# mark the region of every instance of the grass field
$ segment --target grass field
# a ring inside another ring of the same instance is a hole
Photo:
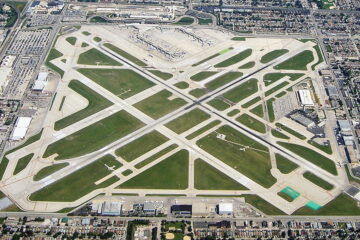
[[[351,166],[350,165],[346,165],[345,169],[346,171],[349,182],[353,183],[354,185],[354,182],[356,186],[357,184],[360,185],[360,179],[356,178],[351,175],[350,171],[352,171],[351,168]]]
[[[334,186],[321,178],[310,172],[305,172],[303,175],[304,177],[313,183],[326,190],[331,190],[335,187]]]
[[[234,37],[230,40],[237,41],[244,41],[247,39],[244,37]]]
[[[267,86],[277,81],[286,76],[289,76],[291,81],[294,81],[303,76],[305,74],[295,73],[266,73],[263,78],[265,83],[265,86]]]
[[[246,114],[242,114],[240,117],[236,118],[236,122],[237,121],[246,126],[249,128],[261,133],[266,133],[266,129],[265,124],[264,124],[256,119],[245,113]]]
[[[98,16],[94,16],[96,17],[92,17],[90,20],[91,23],[107,23],[108,21],[102,17]]]
[[[213,22],[211,18],[198,18],[198,21],[199,25],[208,25],[213,23],[211,22]]]
[[[125,58],[135,64],[142,67],[147,66],[147,64],[141,60],[137,58],[123,50],[109,43],[104,43],[104,46],[109,49],[121,56]]]
[[[55,65],[51,63],[51,61],[57,58],[59,58],[63,56],[63,54],[54,48],[52,48],[49,52],[49,53],[46,59],[45,64],[46,66],[56,72],[62,77],[63,77],[64,73],[64,71]]]
[[[179,21],[174,24],[179,25],[190,25],[194,23],[194,18],[190,17],[182,17]]]
[[[277,153],[275,155],[277,167],[281,173],[286,174],[287,174],[293,171],[300,166],[298,166],[298,165],[293,162],[289,160],[285,157]]]
[[[275,98],[270,98],[270,99],[266,101],[268,113],[269,121],[271,122],[275,121],[275,116],[273,107],[273,103],[275,100]]]
[[[314,58],[313,54],[310,50],[306,50],[294,56],[279,64],[274,67],[274,69],[291,70],[307,70],[306,65],[314,60]]]
[[[317,62],[310,67],[312,68],[310,69],[315,70],[315,68],[316,66],[324,61],[323,55],[321,50],[319,46],[320,45],[317,45],[313,48],[316,50],[318,57],[319,58]]]
[[[272,129],[271,132],[271,134],[275,137],[283,139],[289,139],[291,138],[281,132],[275,129]]]
[[[101,42],[103,40],[99,37],[95,37],[92,39],[96,42]]]
[[[255,62],[254,61],[250,61],[252,62],[249,62],[240,66],[238,69],[249,69],[255,66]]]
[[[83,31],[82,34],[86,36],[92,35],[91,34],[91,33],[87,31]]]
[[[189,94],[197,98],[199,98],[205,95],[208,91],[207,92],[206,88],[197,88],[195,89],[194,89],[190,91],[189,90]]]
[[[178,134],[180,134],[188,130],[206,120],[210,118],[210,114],[206,113],[198,108],[196,108],[192,110],[173,120],[164,125],[170,129],[174,132]]]
[[[181,82],[177,82],[177,83],[173,85],[180,89],[185,89],[189,87],[189,83],[188,83],[184,81],[179,81]]]
[[[275,95],[276,98],[279,98],[286,95],[288,93],[286,91],[282,91]]]
[[[207,104],[220,111],[222,111],[230,107],[230,105],[224,101],[218,98],[216,98],[211,100],[207,103]]]
[[[313,146],[328,154],[332,154],[333,153],[332,150],[330,143],[327,144],[329,145],[323,145],[319,144],[314,141],[310,140],[306,141]]]
[[[186,139],[190,140],[194,138],[207,131],[213,127],[214,127],[219,124],[220,124],[221,121],[219,120],[215,120],[213,121],[201,128],[190,134],[191,135],[186,136]]]
[[[250,96],[258,91],[258,85],[257,87],[258,80],[253,78],[249,80],[248,80],[240,85],[236,87],[235,87],[223,94],[224,97],[229,100],[235,103],[237,103],[246,98]]]
[[[337,172],[335,164],[332,160],[318,153],[313,150],[300,145],[282,142],[276,142],[280,145],[300,156],[305,159],[314,164],[334,175],[337,175]]]
[[[267,53],[261,57],[260,62],[264,64],[270,62],[275,59],[289,52],[289,50],[285,49],[278,49]]]
[[[83,48],[84,48],[90,45],[84,42],[81,44],[82,49]]]
[[[122,172],[123,177],[124,176],[127,176],[133,173],[133,171],[129,169],[128,169]]]
[[[181,150],[157,164],[146,170],[140,173],[129,180],[121,184],[118,188],[143,189],[184,189],[188,187],[188,172],[189,154],[187,150]]]
[[[58,160],[76,157],[98,150],[116,140],[129,134],[144,125],[142,122],[125,111],[122,110],[76,132],[49,145],[46,150],[43,157],[45,158],[57,153],[59,155],[54,159]]]
[[[186,101],[181,98],[177,97],[171,100],[168,98],[172,97],[172,93],[166,90],[163,90],[141,101],[134,104],[134,106],[146,114],[154,119],[157,119],[173,111],[186,104]]]
[[[75,45],[77,40],[77,38],[75,37],[69,37],[65,39],[67,40],[66,41],[70,43],[71,45]]]
[[[118,178],[114,176],[98,185],[95,185],[95,182],[106,176],[112,172],[105,166],[116,166],[118,162],[112,155],[107,155],[82,168],[51,184],[30,195],[30,200],[35,201],[58,201],[69,202],[74,201],[98,188],[102,188],[106,187],[119,180]]]
[[[26,168],[30,161],[34,155],[32,152],[31,154],[29,154],[19,159],[13,173],[15,175],[17,174]]]
[[[252,53],[252,49],[247,49],[243,51],[221,62],[213,66],[217,68],[227,67],[237,63],[245,59],[251,55]]]
[[[287,215],[279,209],[274,206],[270,203],[263,199],[257,195],[241,195],[241,197],[244,197],[246,202],[247,203],[253,206],[257,209],[261,211],[265,214],[270,215]]]
[[[122,66],[122,64],[110,57],[106,55],[98,50],[94,48],[92,48],[85,52],[80,54],[77,62],[78,64],[89,65],[98,65],[117,66]]]
[[[64,162],[66,163],[53,164],[53,165],[42,168],[41,170],[34,175],[33,179],[34,181],[38,181],[52,174],[57,171],[58,171],[63,168],[69,165],[69,163],[68,163]]]
[[[8,165],[9,161],[6,157],[3,157],[0,164],[0,180],[2,179],[6,169]]]
[[[213,167],[201,159],[195,160],[194,183],[195,188],[201,190],[248,190],[248,189],[236,181],[232,179],[217,169]]]
[[[283,82],[270,89],[265,92],[265,96],[268,96],[277,91],[278,91],[283,88],[290,83],[287,82]]]
[[[297,132],[290,128],[283,125],[283,124],[278,123],[274,124],[277,125],[275,126],[285,131],[298,138],[302,140],[305,140],[306,138],[306,137]]]
[[[202,71],[204,72],[200,72],[190,77],[191,80],[196,81],[201,81],[210,77],[219,72],[211,71]]]
[[[257,102],[261,100],[261,98],[259,97],[255,97],[255,98],[249,101],[242,105],[243,108],[247,108],[251,106]]]
[[[295,215],[299,215],[320,216],[359,216],[360,214],[360,209],[358,206],[357,201],[353,199],[349,196],[343,193],[318,210],[313,210],[305,206],[299,209],[292,214]]]
[[[121,157],[125,160],[129,162],[132,161],[137,158],[149,151],[159,146],[169,140],[168,138],[155,130],[153,130],[153,131],[147,134],[142,136],[139,138],[116,150],[115,153],[116,155]]]
[[[232,117],[238,114],[239,112],[240,114],[240,110],[238,109],[234,109],[226,114],[230,117]]]
[[[89,78],[109,91],[116,95],[122,99],[125,99],[134,95],[142,91],[155,85],[155,84],[132,70],[128,69],[93,69],[83,68],[78,70],[79,72]]]
[[[278,192],[277,195],[278,195],[288,201],[288,202],[292,202],[294,199],[285,193],[283,192]]]
[[[154,161],[159,158],[173,150],[179,146],[177,144],[173,144],[165,148],[154,154],[148,158],[135,165],[135,168],[139,169]]]
[[[88,105],[83,109],[70,115],[55,122],[54,129],[57,131],[77,122],[87,117],[108,107],[114,104],[93,90],[77,80],[71,80],[68,86],[70,88],[88,100]]]
[[[267,188],[272,186],[277,180],[271,175],[270,170],[271,169],[270,158],[268,148],[256,142],[250,138],[242,134],[229,126],[225,125],[213,132],[197,141],[197,145],[222,161],[226,164],[263,186]],[[226,135],[226,141],[225,141],[217,137],[217,133]],[[241,150],[243,147],[247,149],[245,151]],[[233,143],[227,142],[228,141],[234,142]],[[255,169],[254,166],[258,166]]]
[[[251,113],[253,113],[258,116],[262,118],[264,117],[264,113],[262,104],[260,104],[250,110]]]
[[[164,80],[167,80],[173,77],[174,76],[170,73],[164,72],[157,70],[149,70],[149,72],[150,72],[156,76]]]
[[[229,72],[227,73],[226,73],[205,84],[205,86],[208,90],[212,91],[222,86],[227,84],[243,75],[243,73],[239,72]]]

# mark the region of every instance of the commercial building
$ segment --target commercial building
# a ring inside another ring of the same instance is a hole
[[[143,208],[143,212],[148,215],[155,215],[156,211],[156,207],[155,207],[154,203],[149,202],[145,202]]]
[[[191,216],[192,214],[192,205],[172,205],[171,208],[171,213],[175,215],[186,216]]]
[[[19,117],[17,120],[11,136],[11,140],[17,141],[23,139],[25,136],[32,119],[31,117]]]
[[[119,216],[121,212],[121,208],[122,204],[119,202],[113,202],[107,201],[103,203],[102,211],[102,215],[115,216]]]
[[[219,203],[218,208],[218,213],[221,215],[228,215],[233,213],[233,203]]]
[[[46,84],[48,73],[46,72],[40,72],[32,88],[33,91],[38,91],[42,92]]]
[[[300,99],[301,105],[306,106],[314,107],[314,103],[311,96],[310,90],[304,89],[302,89],[298,91],[298,94]]]

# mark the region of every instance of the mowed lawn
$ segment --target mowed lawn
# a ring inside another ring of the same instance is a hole
[[[243,51],[221,62],[215,65],[214,66],[214,67],[219,68],[223,67],[227,67],[237,63],[245,59],[251,55],[252,53],[252,49],[247,49]]]
[[[186,150],[181,150],[176,153],[165,159],[159,163],[155,165],[141,173],[140,173],[129,180],[121,184],[118,188],[135,189],[186,189],[188,186],[188,179],[189,157],[189,152]]]
[[[139,59],[130,54],[123,50],[109,43],[105,43],[104,46],[109,49],[121,56],[125,58],[135,64],[142,67],[146,66],[147,64]]]
[[[224,97],[229,100],[235,103],[237,103],[246,98],[250,96],[258,91],[258,85],[257,87],[258,80],[253,78],[253,79],[248,80],[240,85],[236,87],[235,87],[223,94]]]
[[[58,160],[72,158],[96,151],[118,139],[125,136],[143,126],[145,125],[139,120],[125,111],[122,110],[76,132],[49,145],[46,150],[43,157],[45,158],[57,153],[59,155],[54,159]]]
[[[208,135],[197,141],[198,146],[225,163],[264,187],[269,188],[277,181],[270,173],[271,166],[268,148],[248,137],[239,132],[227,125],[225,125]],[[221,134],[225,135],[225,140],[217,137],[217,134]],[[245,147],[245,151],[241,149]]]
[[[157,70],[149,70],[149,72],[150,72],[156,76],[164,80],[167,80],[173,77],[173,74],[165,72],[164,72]]]
[[[334,186],[321,178],[312,173],[307,171],[303,174],[304,178],[305,178],[313,183],[326,190],[331,190],[335,187]]]
[[[13,173],[14,175],[20,172],[25,169],[34,155],[32,152],[31,154],[29,154],[19,159]]]
[[[232,179],[217,169],[213,167],[201,159],[195,160],[194,185],[196,189],[201,190],[248,190],[248,189],[236,181]]]
[[[159,92],[133,105],[137,108],[146,114],[154,119],[157,119],[173,111],[186,104],[186,102],[184,99],[177,97],[172,98],[172,93],[166,90],[163,90]]]
[[[294,81],[303,76],[305,74],[297,73],[266,73],[263,78],[265,83],[265,86],[267,86],[277,81],[286,76],[289,76],[290,80],[293,81]]]
[[[125,99],[134,95],[142,91],[155,85],[155,84],[144,77],[133,71],[129,69],[92,69],[83,68],[77,70],[82,74],[95,82],[122,99]]]
[[[94,48],[91,49],[81,54],[80,53],[77,64],[90,65],[101,65],[118,66],[122,66],[122,64],[110,57],[105,54]]]
[[[242,124],[248,127],[249,128],[254,130],[260,133],[266,133],[266,129],[265,124],[264,124],[256,119],[245,113],[246,114],[242,114],[240,117],[236,118],[236,122],[237,121]]]
[[[212,91],[222,86],[227,84],[243,75],[243,73],[239,72],[229,72],[227,73],[226,73],[205,84],[205,86],[208,90]]]
[[[202,122],[210,118],[210,114],[206,113],[198,108],[196,108],[187,113],[186,113],[179,117],[171,121],[165,125],[165,126],[173,131],[178,134],[180,134],[188,130]]]
[[[50,175],[69,165],[70,164],[66,162],[64,163],[60,163],[49,166],[43,168],[38,172],[34,175],[33,179],[34,181],[38,181]]]
[[[165,136],[155,130],[151,131],[153,132],[148,133],[122,147],[116,150],[115,153],[116,155],[121,157],[125,160],[129,162],[139,157],[149,151],[155,148],[168,141],[169,139]]]
[[[277,153],[275,155],[277,168],[278,168],[281,173],[286,174],[287,174],[293,171],[300,166],[297,165],[297,164],[291,161],[285,157]]]
[[[245,202],[253,206],[257,209],[268,215],[286,215],[286,213],[285,213],[273,205],[257,195],[252,195],[248,194],[246,195],[242,195],[240,196],[245,198]]]
[[[77,80],[71,80],[68,86],[70,88],[88,100],[88,105],[83,109],[66,117],[59,120],[55,122],[54,129],[57,131],[77,122],[91,115],[108,107],[114,104],[93,90]]]
[[[306,147],[300,145],[283,142],[276,142],[280,145],[293,152],[303,158],[316,165],[334,175],[337,175],[337,171],[335,163],[330,159],[318,153],[313,150]]]
[[[116,169],[118,165],[118,161],[111,155],[106,155],[101,158],[93,162],[57,181],[45,187],[30,195],[30,200],[35,201],[56,201],[69,202],[74,201],[91,192],[97,189],[106,187],[119,180],[116,176],[114,176],[103,182],[97,185],[94,185],[97,181],[111,173],[107,166],[115,166],[114,169]]]
[[[200,72],[190,77],[191,80],[196,81],[201,81],[212,76],[217,73],[219,72],[211,71],[203,71],[201,72]]]
[[[266,53],[265,56],[264,54],[260,60],[261,63],[267,63],[285,54],[289,52],[289,50],[285,49],[279,49]]]
[[[306,50],[294,56],[275,66],[274,69],[289,70],[307,70],[306,65],[314,60],[314,57],[312,51],[308,50]]]

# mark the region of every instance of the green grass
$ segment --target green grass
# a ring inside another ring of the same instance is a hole
[[[173,77],[174,76],[170,73],[164,72],[157,70],[149,70],[149,72],[150,72],[156,76],[164,80],[167,80]]]
[[[277,98],[279,98],[287,94],[287,92],[286,91],[282,91],[274,96]]]
[[[33,179],[34,181],[38,181],[52,174],[69,165],[69,163],[65,163],[67,162],[64,163],[54,164],[50,166],[48,166],[43,168],[34,175]]]
[[[298,54],[275,66],[274,69],[291,70],[307,70],[306,65],[314,60],[314,58],[313,54],[310,50],[306,50]]]
[[[272,98],[266,101],[268,113],[269,121],[271,122],[275,121],[275,116],[273,107],[273,103],[275,100],[276,99]]]
[[[155,130],[139,138],[116,150],[115,153],[116,155],[121,157],[128,162],[132,161],[149,151],[161,145],[169,140],[168,138]]]
[[[182,17],[179,21],[174,24],[179,25],[190,25],[194,23],[194,18],[190,17]]]
[[[239,72],[230,72],[226,73],[205,84],[205,86],[208,90],[212,91],[235,80],[243,75],[243,73]]]
[[[275,137],[283,139],[289,139],[291,138],[281,132],[275,129],[272,129],[271,132],[271,134]]]
[[[318,210],[313,210],[305,206],[299,209],[292,214],[294,215],[298,215],[319,216],[359,216],[360,214],[360,209],[358,206],[357,201],[353,199],[349,196],[343,193]]]
[[[211,122],[203,127],[199,129],[187,136],[186,135],[186,139],[190,140],[196,137],[212,128],[219,124],[220,124],[221,121],[219,120],[215,120]]]
[[[251,106],[257,102],[261,100],[261,98],[259,97],[255,97],[255,98],[249,101],[242,105],[243,108],[247,108]]]
[[[186,101],[182,99],[177,97],[171,100],[167,99],[172,96],[172,93],[166,90],[163,90],[141,101],[134,104],[134,106],[146,114],[154,119],[158,119],[163,116],[177,109],[186,104]]]
[[[258,116],[262,118],[264,117],[264,113],[262,104],[260,104],[250,110],[251,113],[253,113]]]
[[[310,67],[312,68],[310,69],[315,70],[315,68],[316,66],[324,61],[323,55],[321,50],[319,46],[320,45],[317,45],[313,48],[316,50],[318,57],[319,58],[317,62]]]
[[[289,50],[285,49],[278,49],[267,53],[261,57],[260,62],[264,64],[270,62],[275,59],[289,52]]]
[[[188,186],[188,174],[189,152],[186,150],[181,150],[157,164],[135,176],[129,180],[121,184],[118,188],[143,189],[186,189]]]
[[[326,190],[331,190],[335,187],[334,186],[321,178],[315,175],[308,171],[303,174],[304,178],[308,179],[308,180],[322,188]]]
[[[103,40],[99,37],[95,37],[92,39],[96,42],[101,42]]]
[[[69,37],[65,39],[67,40],[66,41],[70,43],[71,45],[75,45],[77,40],[77,38],[75,37]]]
[[[135,64],[139,66],[143,67],[147,66],[147,64],[139,59],[130,54],[119,48],[109,43],[105,43],[104,46],[109,49],[121,56],[125,58]]]
[[[177,83],[173,85],[180,89],[185,89],[189,87],[189,83],[188,83],[184,81],[179,81],[181,82],[177,82]]]
[[[285,125],[278,123],[274,124],[277,125],[275,126],[285,131],[298,138],[302,140],[305,140],[306,138],[306,137],[297,132],[290,128],[285,126]]]
[[[45,158],[57,153],[59,155],[54,159],[58,160],[72,158],[96,151],[120,138],[125,136],[144,125],[142,122],[125,111],[122,110],[116,113],[82,129],[49,145],[46,150],[43,157]]]
[[[97,189],[106,187],[114,183],[120,179],[114,176],[103,182],[95,186],[95,182],[101,179],[112,172],[106,166],[111,166],[116,165],[118,161],[111,155],[107,155],[95,161],[51,184],[30,195],[29,199],[33,201],[56,201],[69,202],[74,201],[91,192]]]
[[[281,197],[287,201],[290,202],[292,202],[294,199],[285,193],[283,192],[278,192],[277,195]]]
[[[238,69],[249,69],[254,67],[255,66],[255,62],[253,61],[251,61],[247,63],[240,66]]]
[[[86,36],[92,35],[91,34],[91,33],[87,31],[83,31],[82,34]]]
[[[313,150],[300,145],[282,142],[276,142],[280,145],[300,156],[305,159],[314,164],[334,175],[337,175],[337,172],[335,164],[332,160],[318,153]]]
[[[244,37],[234,37],[230,40],[237,41],[244,41],[247,39]]]
[[[209,114],[203,111],[198,108],[196,108],[192,110],[173,120],[166,124],[165,125],[166,127],[170,129],[174,132],[178,134],[180,134],[188,130],[206,120],[210,118]]]
[[[63,56],[63,54],[54,48],[51,48],[45,62],[45,65],[49,68],[56,72],[62,77],[63,77],[64,73],[64,71],[55,65],[51,63],[51,61],[57,58],[59,58]]]
[[[54,129],[57,131],[77,122],[87,117],[108,107],[114,104],[108,100],[101,95],[96,92],[79,81],[77,80],[71,80],[68,86],[70,88],[88,100],[88,105],[83,109],[70,115],[55,122]]]
[[[98,50],[94,48],[92,48],[85,52],[80,54],[78,60],[77,64],[90,65],[98,65],[117,66],[122,66],[122,64],[110,57],[106,55]]]
[[[13,173],[15,175],[17,174],[26,168],[30,161],[34,155],[32,152],[31,154],[29,154],[19,159]]]
[[[236,118],[236,122],[237,121],[246,126],[249,128],[261,133],[266,133],[266,129],[265,124],[264,124],[256,119],[245,113],[246,114],[242,114],[240,117]]]
[[[294,81],[303,76],[305,74],[297,73],[266,73],[263,78],[265,83],[265,86],[267,86],[277,81],[286,76],[289,76],[291,81]]]
[[[242,134],[229,126],[225,125],[213,132],[197,141],[198,146],[225,163],[264,187],[269,188],[277,181],[270,173],[271,166],[268,148],[248,137]],[[217,133],[225,135],[227,140],[238,144],[233,144],[217,138]],[[246,146],[250,146],[243,151],[241,148]],[[255,169],[254,166],[258,166]]]
[[[230,105],[224,101],[220,99],[216,98],[211,100],[207,103],[207,104],[220,111],[226,110],[226,109],[230,107]]]
[[[283,88],[290,83],[287,82],[283,82],[274,87],[270,89],[265,92],[265,96],[268,96],[277,91]]]
[[[0,180],[2,179],[6,169],[8,165],[9,161],[6,157],[3,157],[0,164]]]
[[[189,94],[197,98],[199,98],[205,95],[208,91],[204,88],[198,88],[194,89],[190,91],[189,90]]]
[[[287,215],[279,209],[274,206],[270,203],[263,199],[257,195],[243,195],[241,196],[245,198],[245,202],[253,206],[257,209],[261,211],[265,214],[270,215]]]
[[[82,49],[83,48],[84,48],[90,45],[84,42],[81,44]]]
[[[196,81],[201,81],[210,77],[219,72],[211,71],[203,71],[201,72],[200,72],[190,77],[191,80]]]
[[[234,109],[226,114],[230,117],[232,117],[238,114],[239,112],[240,114],[240,110],[238,109]]]
[[[216,54],[210,56],[192,65],[194,67],[199,65],[212,59],[218,56],[220,56],[220,53],[216,53]]]
[[[217,68],[227,67],[237,63],[245,59],[251,55],[252,53],[252,49],[247,49],[243,51],[221,62],[213,66]]]
[[[92,23],[107,23],[108,21],[102,17],[98,16],[96,16],[90,19],[91,24]]]
[[[248,80],[240,85],[236,87],[235,87],[223,94],[224,97],[229,100],[235,103],[237,103],[246,98],[257,92],[258,90],[257,81],[258,83],[257,79],[251,78],[253,79]]]
[[[177,144],[173,144],[161,150],[155,154],[148,158],[135,165],[135,168],[139,169],[156,160],[166,154],[178,147],[178,145]]]
[[[300,166],[298,166],[298,165],[293,162],[289,160],[285,157],[277,153],[275,155],[277,167],[281,173],[286,174],[288,174],[293,171]]]
[[[330,143],[327,144],[329,145],[323,145],[319,144],[314,141],[310,140],[306,141],[313,146],[328,154],[332,154],[333,153],[332,150]]]
[[[351,171],[351,167],[350,165],[346,165],[345,169],[346,171],[349,182],[357,184],[360,184],[360,179],[353,177],[350,172]]]
[[[134,95],[142,91],[155,85],[155,84],[132,70],[128,69],[93,69],[83,68],[78,70],[79,72],[89,78],[109,91],[116,95],[122,99],[125,99]]]
[[[198,21],[199,25],[208,25],[213,23],[213,22],[211,18],[207,18],[203,19],[204,18],[198,18]]]
[[[194,181],[194,185],[196,189],[203,190],[248,190],[248,189],[236,181],[232,179],[220,171],[210,165],[201,159],[195,160]]]
[[[133,173],[133,171],[129,169],[128,169],[123,172],[122,173],[123,176],[127,176]]]

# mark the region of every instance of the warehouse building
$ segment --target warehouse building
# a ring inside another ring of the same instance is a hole
[[[17,120],[11,136],[11,140],[18,141],[24,138],[25,136],[32,119],[31,117],[19,117]]]
[[[314,105],[314,103],[311,96],[310,90],[304,89],[302,89],[298,91],[298,93],[300,100],[301,105],[304,106],[313,107]]]
[[[219,203],[218,208],[218,214],[223,215],[229,215],[233,213],[233,203]]]
[[[40,72],[32,88],[33,91],[38,91],[42,92],[46,84],[48,73],[46,72]]]

